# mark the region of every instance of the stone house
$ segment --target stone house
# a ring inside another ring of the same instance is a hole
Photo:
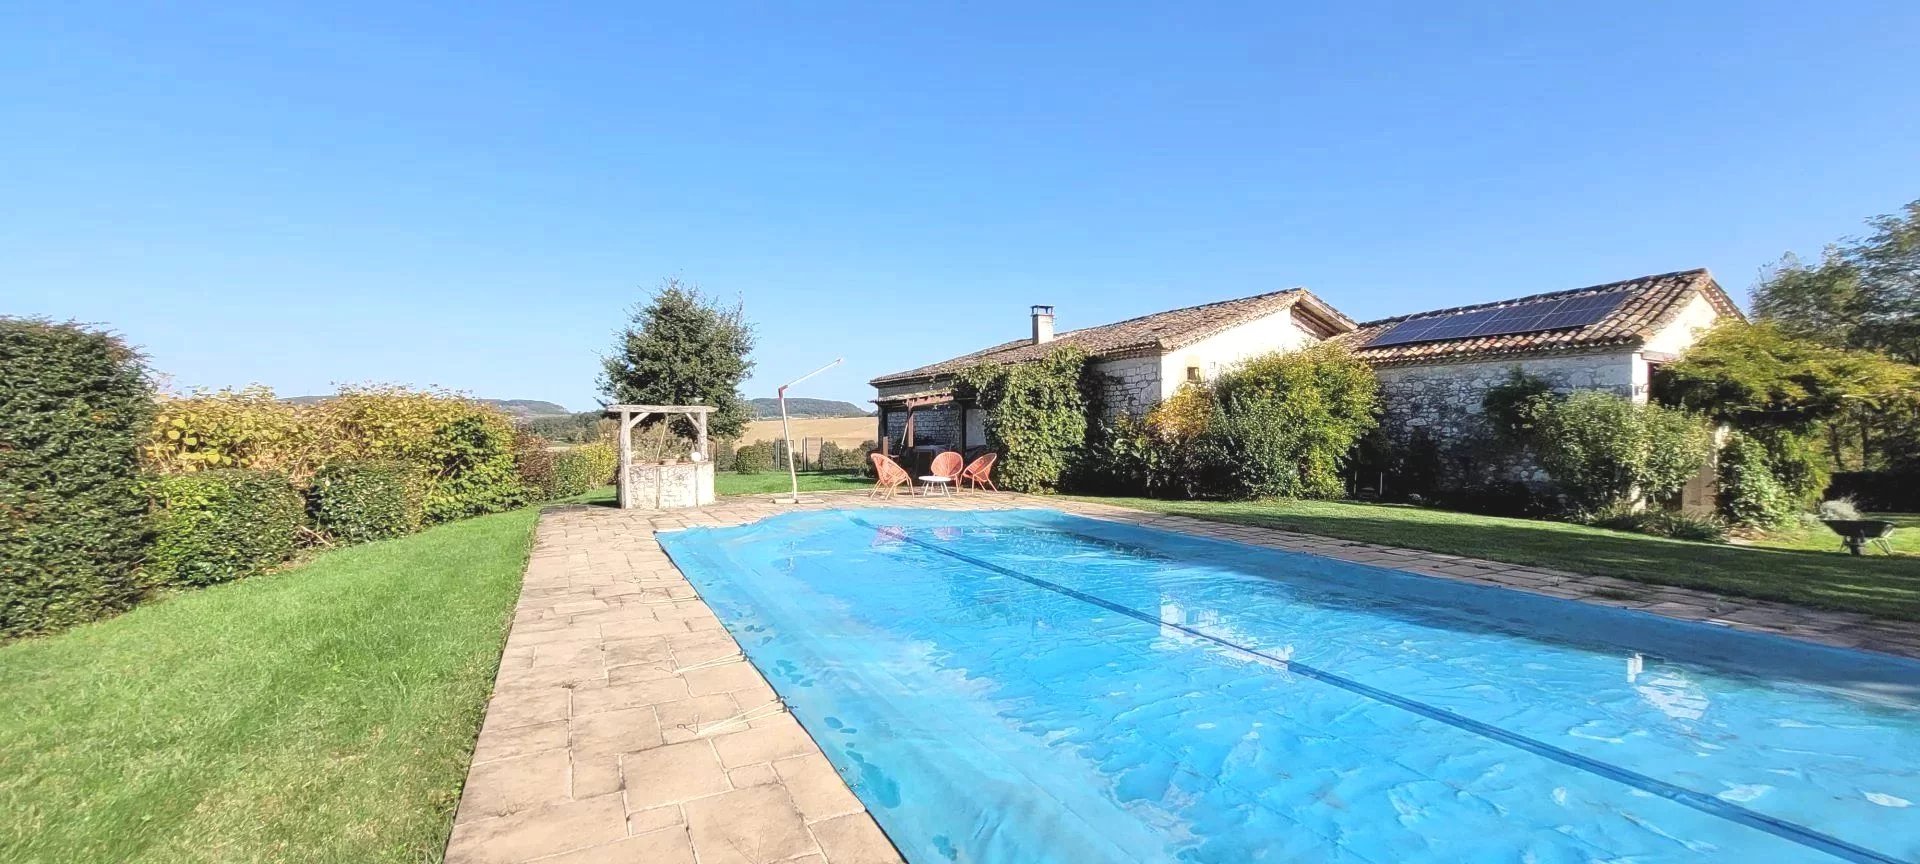
[[[1172,394],[1186,381],[1206,379],[1253,356],[1300,347],[1354,330],[1356,324],[1306,290],[1297,288],[1162,312],[1105,325],[1055,333],[1053,307],[1035,305],[1030,311],[1030,336],[929,365],[875,378],[878,440],[891,453],[945,449],[972,450],[987,443],[982,413],[954,397],[956,373],[982,363],[1011,364],[1039,359],[1059,346],[1074,345],[1086,351],[1103,385],[1102,400],[1109,411],[1142,413]]]
[[[1705,269],[1694,269],[1474,305],[1424,311],[1357,324],[1308,291],[1299,288],[1162,312],[1112,324],[1054,334],[1052,306],[1033,306],[1030,336],[919,368],[874,378],[880,439],[895,453],[909,448],[970,450],[986,443],[981,413],[954,400],[952,386],[956,372],[980,363],[1016,363],[1040,358],[1056,344],[1076,344],[1086,349],[1105,382],[1107,410],[1141,413],[1189,381],[1205,380],[1253,356],[1333,339],[1376,368],[1382,386],[1382,433],[1399,444],[1423,437],[1443,449],[1467,449],[1490,436],[1480,408],[1483,395],[1518,369],[1562,391],[1605,390],[1639,401],[1648,400],[1653,371],[1681,354],[1703,330],[1724,317],[1742,318],[1740,309]],[[1525,466],[1482,466],[1513,479],[1528,479]]]

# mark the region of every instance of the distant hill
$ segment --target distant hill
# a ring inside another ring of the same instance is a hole
[[[843,401],[796,397],[787,399],[787,412],[789,417],[809,417],[820,418],[869,416],[870,412],[853,403]],[[761,418],[780,418],[779,401],[774,398],[755,398],[749,400],[755,412],[755,416]]]
[[[477,401],[496,407],[517,420],[528,420],[549,417],[566,417],[574,414],[562,405],[548,401],[521,399],[477,399]],[[285,401],[297,404],[309,404],[330,398],[330,396],[309,396],[289,397]]]

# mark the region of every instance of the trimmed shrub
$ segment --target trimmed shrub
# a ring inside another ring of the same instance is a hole
[[[1533,443],[1548,413],[1552,411],[1559,397],[1545,380],[1526,373],[1517,365],[1510,371],[1508,380],[1487,390],[1482,399],[1483,413],[1500,442],[1514,446],[1527,447]]]
[[[208,585],[256,575],[292,557],[305,512],[304,501],[284,475],[235,469],[217,469],[186,474],[158,477],[152,481],[154,539],[144,570],[144,580],[154,588]]]
[[[739,447],[734,451],[732,468],[736,473],[745,474],[769,473],[775,470],[777,459],[777,451],[774,443],[769,441],[758,441]]]
[[[33,319],[0,318],[0,639],[40,633],[103,617],[134,605],[141,593],[135,574],[147,528],[144,497],[138,487],[139,446],[152,422],[152,396],[140,356],[114,335],[80,326]]]
[[[1790,522],[1798,510],[1793,496],[1774,474],[1766,446],[1753,437],[1745,434],[1734,434],[1720,451],[1717,473],[1719,491],[1718,504],[1721,514],[1736,524],[1763,528],[1780,526]]]
[[[547,491],[549,497],[568,497],[585,493],[615,481],[618,458],[617,448],[605,443],[579,445],[553,455],[552,482]]]
[[[1657,500],[1673,496],[1706,463],[1711,439],[1703,421],[1681,410],[1634,403],[1624,397],[1592,390],[1571,394],[1543,414],[1534,443],[1542,465],[1575,507],[1588,512],[1600,512],[1632,502],[1636,495]]]
[[[420,480],[409,466],[396,460],[351,460],[327,464],[315,473],[309,492],[311,511],[318,528],[333,539],[348,543],[358,543],[401,536],[419,530],[424,520],[424,502]]]

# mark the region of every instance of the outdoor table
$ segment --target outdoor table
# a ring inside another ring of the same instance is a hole
[[[942,489],[941,495],[952,496],[952,478],[940,475],[925,475],[918,478],[920,483],[920,494],[925,495],[932,494],[930,490],[935,488]]]

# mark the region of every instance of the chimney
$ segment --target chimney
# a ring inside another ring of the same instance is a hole
[[[1032,331],[1032,342],[1037,345],[1049,342],[1054,339],[1054,308],[1049,305],[1035,305],[1031,307]]]

